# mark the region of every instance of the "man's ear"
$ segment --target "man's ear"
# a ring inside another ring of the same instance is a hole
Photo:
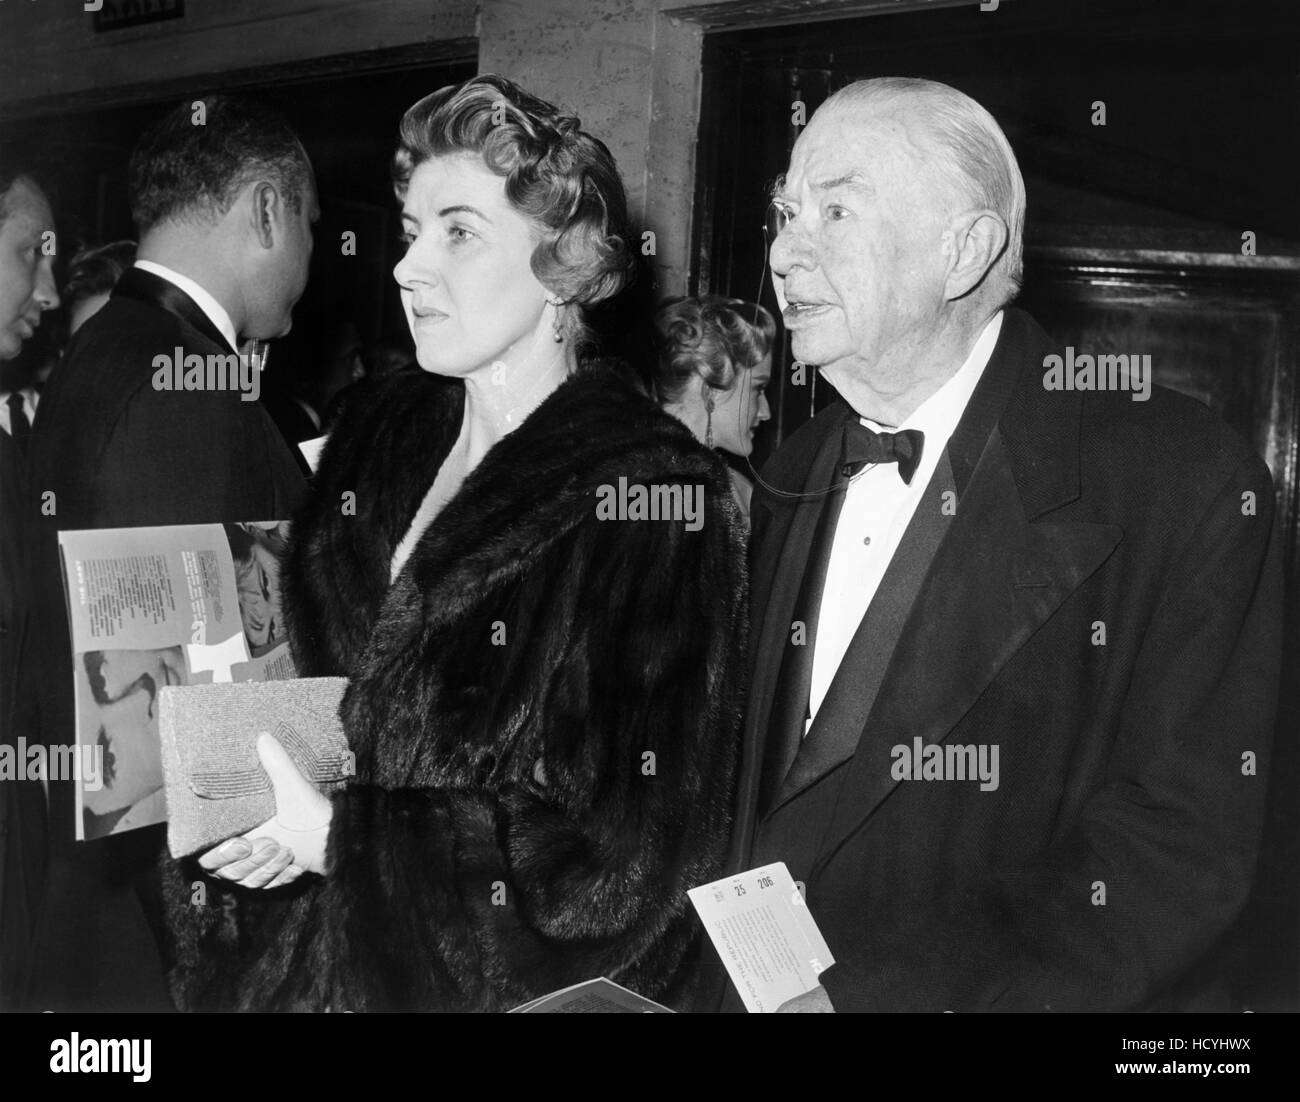
[[[259,181],[250,187],[254,236],[263,248],[271,248],[282,225],[283,211],[283,203],[277,188],[268,181]]]
[[[1000,215],[990,209],[982,209],[963,214],[953,222],[947,234],[949,249],[949,269],[945,284],[945,296],[948,301],[953,301],[967,294],[981,283],[989,270],[1002,255],[1007,246],[1009,235],[1006,224]]]

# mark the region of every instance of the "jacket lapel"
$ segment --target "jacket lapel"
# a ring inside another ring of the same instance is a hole
[[[791,645],[794,612],[822,511],[829,503],[825,489],[836,482],[841,438],[837,430],[844,412],[833,405],[818,415],[820,424],[805,477],[792,488],[813,497],[773,502],[762,541],[756,546],[752,573],[751,606],[752,640],[749,701],[745,721],[745,750],[738,787],[737,822],[734,834],[733,861],[745,862],[758,814],[765,759],[768,755],[785,749],[769,747],[773,700],[787,647]],[[804,646],[806,661],[811,661],[812,638]],[[761,486],[755,493],[770,493]]]
[[[798,489],[805,497],[777,506],[754,566],[754,610],[762,619],[755,643],[754,694],[751,698],[750,713],[759,730],[767,730],[777,676],[787,646],[791,644],[793,614],[819,522],[833,495],[842,495],[846,484],[837,471],[841,441],[839,429],[845,410],[838,402],[819,415],[819,436],[806,477]],[[808,639],[806,648],[810,660],[812,639]]]
[[[943,742],[1004,665],[1073,592],[1107,559],[1123,536],[1117,525],[1043,520],[1032,523],[1024,507],[1002,431],[995,429],[958,508],[958,512],[906,623],[845,780],[817,861],[820,867],[900,783],[892,777],[891,747],[919,737],[927,744]]]
[[[853,756],[905,623],[953,516],[944,506],[944,494],[956,490],[946,451],[940,460],[867,611],[857,629],[807,735],[801,744],[769,814]]]

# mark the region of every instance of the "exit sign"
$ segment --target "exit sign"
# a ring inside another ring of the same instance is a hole
[[[94,12],[93,26],[96,32],[110,31],[137,25],[184,17],[184,0],[88,0],[84,9]]]

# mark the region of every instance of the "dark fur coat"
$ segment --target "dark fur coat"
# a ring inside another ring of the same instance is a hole
[[[652,998],[684,1003],[699,929],[685,891],[719,875],[730,830],[742,700],[746,595],[744,534],[723,464],[610,366],[596,363],[567,381],[484,459],[423,535],[395,583],[389,584],[391,555],[459,432],[463,387],[420,372],[362,386],[329,439],[311,501],[296,521],[286,591],[290,633],[302,676],[348,675],[342,718],[358,763],[355,784],[334,799],[325,878],[306,876],[288,889],[256,892],[205,879],[204,905],[195,905],[194,866],[172,870],[168,920],[175,939],[174,993],[181,1008],[503,1010],[562,986],[603,974]],[[631,483],[703,485],[704,524],[690,532],[681,520],[597,520],[597,488],[623,476]]]

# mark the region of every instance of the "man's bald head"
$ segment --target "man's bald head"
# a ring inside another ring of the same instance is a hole
[[[958,199],[969,206],[991,209],[1006,223],[1008,244],[991,271],[1001,285],[1000,305],[1015,297],[1023,278],[1023,233],[1026,203],[1024,182],[1010,143],[992,115],[972,98],[946,84],[917,78],[887,77],[858,81],[836,92],[822,106],[816,114],[859,111],[899,117],[920,160],[933,164],[944,176]]]

